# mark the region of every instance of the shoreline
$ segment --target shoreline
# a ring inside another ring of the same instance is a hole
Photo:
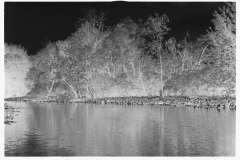
[[[127,105],[155,105],[166,106],[179,107],[184,106],[188,107],[201,108],[209,109],[213,108],[222,109],[226,109],[236,110],[236,98],[232,97],[196,97],[192,98],[186,97],[166,97],[162,98],[155,96],[151,97],[116,97],[106,98],[86,99],[88,98],[80,99],[59,98],[53,97],[49,98],[29,97],[17,97],[5,98],[4,101],[8,101],[37,102],[45,102],[50,103],[48,102],[65,103],[85,103],[104,104]]]

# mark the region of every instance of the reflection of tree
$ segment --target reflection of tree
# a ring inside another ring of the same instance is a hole
[[[24,126],[23,122],[16,123],[18,129],[13,128],[15,133],[10,133],[8,129],[6,138],[8,143],[5,148],[5,156],[70,156],[74,155],[83,156],[134,156],[138,155],[145,156],[155,156],[196,155],[200,154],[205,156],[212,155],[225,155],[234,153],[233,149],[235,140],[234,138],[235,130],[235,112],[224,111],[226,116],[221,116],[217,110],[205,110],[188,108],[145,106],[116,106],[112,105],[72,104],[34,103],[23,112],[28,124]],[[14,143],[15,150],[12,148]],[[11,127],[12,125],[5,125]]]
[[[36,136],[35,131],[29,131],[29,133],[25,134],[26,137],[22,143],[18,145],[12,150],[5,151],[5,156],[68,156],[73,155],[75,154],[71,151],[63,147],[53,146],[49,146],[48,142],[46,140],[42,139],[42,136],[37,135]]]

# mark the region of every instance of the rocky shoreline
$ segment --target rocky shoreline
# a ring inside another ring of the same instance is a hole
[[[87,99],[73,99],[61,98],[61,99],[54,97],[45,98],[25,97],[14,97],[10,98],[3,99],[6,101],[21,101],[25,102],[29,101],[34,102],[46,102],[67,103],[87,103],[102,104],[106,104],[127,105],[155,105],[168,106],[179,107],[184,106],[198,108],[202,108],[209,109],[214,108],[221,109],[227,109],[236,110],[236,99],[231,97],[199,97],[195,98],[183,97],[167,97],[163,98],[157,97],[117,97],[109,98]]]
[[[6,103],[4,105],[4,124],[8,124],[9,125],[13,123],[17,123],[14,121],[13,122],[14,116],[14,114],[17,112],[21,112],[19,110],[11,106]]]

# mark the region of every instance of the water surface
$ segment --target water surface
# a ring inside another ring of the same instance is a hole
[[[101,105],[89,104],[71,104],[43,103],[7,102],[19,111],[14,113],[14,119],[15,123],[5,124],[5,156],[235,156],[235,124],[236,112],[231,110],[203,109],[183,107],[136,106]]]

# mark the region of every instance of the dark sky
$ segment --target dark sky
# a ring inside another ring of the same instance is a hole
[[[135,20],[141,19],[145,20],[149,15],[153,15],[156,11],[160,15],[164,13],[169,17],[170,21],[169,26],[171,29],[168,36],[174,37],[178,39],[180,38],[189,30],[190,34],[193,38],[206,33],[207,28],[212,25],[211,21],[213,12],[225,4],[222,2],[5,2],[4,13],[4,34],[5,43],[21,44],[23,46],[28,50],[29,54],[33,54],[42,47],[42,42],[50,41],[54,42],[58,40],[64,40],[77,29],[75,25],[79,17],[83,16],[82,9],[89,8],[93,8],[99,10],[108,11],[106,23],[106,25],[110,26],[114,25],[124,18],[129,16]]]

